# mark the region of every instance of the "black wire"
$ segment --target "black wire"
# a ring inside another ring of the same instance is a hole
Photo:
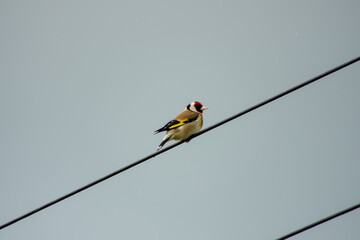
[[[194,138],[222,125],[252,111],[277,99],[282,97],[307,85],[312,83],[343,68],[344,68],[360,60],[360,56],[358,57],[353,59],[328,71],[321,74],[311,79],[300,84],[285,91],[266,100],[235,115],[224,120],[205,129],[193,135],[192,135],[190,139]]]
[[[114,176],[152,158],[184,143],[184,141],[180,141],[163,149],[147,156],[125,167],[118,170],[99,179],[84,186],[65,195],[42,206],[27,213],[4,224],[0,226],[0,230],[13,224],[30,216],[51,206],[70,197]],[[322,74],[292,88],[266,100],[235,115],[222,121],[207,128],[191,136],[189,140],[190,140],[199,136],[226,123],[235,119],[254,110],[275,100],[288,94],[301,88],[326,76],[333,73],[354,63],[360,60],[360,56],[359,56]]]
[[[297,230],[281,237],[275,240],[282,240],[287,239],[296,235],[302,232],[310,229],[316,226],[326,222],[342,215],[350,212],[355,210],[360,207],[360,203],[357,204],[340,212],[339,212],[325,218],[315,222],[311,224]]]

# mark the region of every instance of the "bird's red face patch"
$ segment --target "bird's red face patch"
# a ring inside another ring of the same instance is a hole
[[[194,104],[197,108],[197,106],[202,107],[203,105],[199,102],[194,102]]]
[[[194,106],[197,112],[202,113],[203,111],[203,105],[199,102],[194,102]]]

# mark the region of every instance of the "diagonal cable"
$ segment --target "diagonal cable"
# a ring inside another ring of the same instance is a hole
[[[359,208],[360,208],[360,203],[357,204],[353,206],[336,213],[320,220],[306,226],[290,233],[281,237],[276,239],[277,240],[284,240],[294,236],[317,226],[340,216],[346,214]]]
[[[112,177],[150,159],[184,143],[184,141],[180,141],[159,151],[149,155],[129,165],[122,168],[99,179],[92,182],[69,193],[42,206],[31,211],[8,222],[0,226],[0,230],[9,226],[32,215],[49,207],[66,199],[87,189]],[[195,138],[222,125],[235,119],[252,111],[269,103],[286,95],[327,76],[360,60],[360,56],[349,61],[327,71],[311,79],[289,89],[272,97],[249,108],[235,115],[230,117],[203,130],[191,136],[188,140]]]

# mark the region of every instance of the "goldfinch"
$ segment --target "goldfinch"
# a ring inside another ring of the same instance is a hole
[[[177,116],[163,127],[157,130],[153,133],[156,134],[163,131],[167,131],[167,132],[162,141],[160,145],[158,146],[157,151],[161,149],[165,144],[167,142],[171,140],[185,140],[195,133],[201,130],[203,123],[203,110],[208,109],[199,102],[196,101],[189,104],[182,113]]]

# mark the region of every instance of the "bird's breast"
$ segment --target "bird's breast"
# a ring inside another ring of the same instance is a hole
[[[198,115],[200,116],[194,121],[179,127],[179,128],[170,131],[174,131],[171,140],[184,140],[188,138],[193,134],[201,130],[203,123],[203,119],[202,115]]]

